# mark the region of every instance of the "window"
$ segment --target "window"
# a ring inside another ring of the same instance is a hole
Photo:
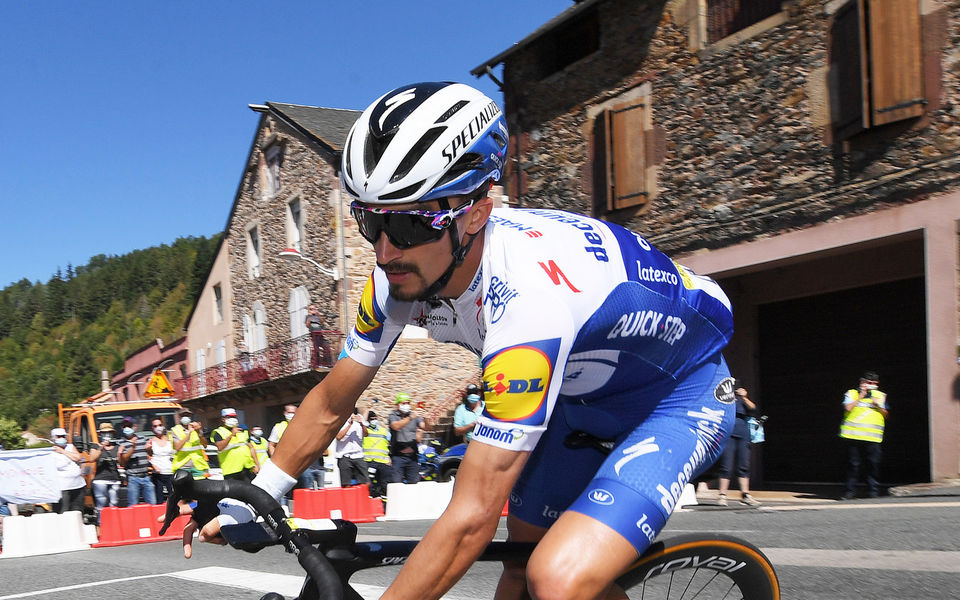
[[[243,342],[244,346],[248,351],[252,351],[253,345],[253,321],[249,314],[244,314],[242,318],[242,326]]]
[[[833,88],[832,108],[835,131],[838,139],[847,139],[867,129],[922,115],[926,104],[923,87],[922,56],[919,4],[916,0],[852,0],[836,11],[830,33],[830,47]]]
[[[288,308],[290,323],[291,339],[299,337],[307,334],[306,322],[307,310],[309,303],[309,294],[307,290],[304,286],[300,286],[291,290],[288,304]]]
[[[261,256],[259,227],[255,225],[248,229],[247,242],[247,253],[248,275],[251,279],[260,277],[261,273]]]
[[[613,106],[599,113],[594,128],[595,157],[594,166],[595,196],[595,210],[599,213],[612,212],[629,208],[637,209],[646,206],[656,193],[656,170],[653,153],[654,141],[648,96],[642,96]]]
[[[582,14],[561,25],[536,42],[534,49],[538,62],[538,72],[540,80],[562,70],[567,66],[599,50],[600,46],[600,26],[597,8],[587,10]]]
[[[279,191],[280,187],[280,165],[282,153],[279,144],[272,144],[264,151],[265,167],[263,170],[263,190],[265,196],[271,197]]]
[[[223,314],[223,307],[222,288],[218,283],[213,286],[214,301],[215,305],[214,322],[216,324],[222,323],[224,319]]]
[[[288,202],[287,219],[287,239],[288,247],[293,248],[299,251],[302,250],[301,245],[303,222],[300,199],[298,198]]]
[[[707,42],[711,44],[718,41],[780,12],[782,0],[707,0]]]
[[[255,301],[253,305],[253,317],[252,344],[248,346],[251,352],[255,352],[265,350],[267,345],[265,329],[266,321],[266,314],[263,304],[259,301]]]

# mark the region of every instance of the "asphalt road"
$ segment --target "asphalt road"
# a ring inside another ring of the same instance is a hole
[[[810,501],[767,502],[760,508],[703,506],[678,512],[670,520],[662,537],[683,532],[719,532],[732,534],[754,543],[766,552],[777,568],[784,598],[819,600],[874,599],[931,599],[960,598],[960,496],[929,496],[844,502]],[[193,560],[183,560],[178,542],[164,542],[23,558],[0,559],[0,600],[17,598],[101,600],[108,597],[140,597],[209,600],[213,598],[258,599],[265,591],[278,590],[289,598],[296,594],[302,572],[293,557],[274,547],[254,554],[208,545],[197,548]],[[458,600],[491,599],[499,572],[499,564],[477,564],[446,597]],[[417,539],[429,525],[429,521],[360,524],[361,540],[380,538]],[[376,598],[397,572],[396,566],[358,573],[353,579],[365,597]],[[505,538],[503,527],[497,537]]]

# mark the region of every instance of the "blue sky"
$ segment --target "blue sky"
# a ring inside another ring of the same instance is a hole
[[[60,268],[85,264],[96,254],[118,255],[191,235],[210,236],[224,227],[258,118],[246,105],[272,101],[361,110],[382,93],[402,84],[427,80],[455,80],[473,84],[500,102],[503,98],[489,78],[475,79],[468,71],[509,47],[570,6],[572,0],[398,1],[181,1],[129,2],[0,0],[0,89],[7,104],[0,111],[0,289],[23,278],[44,283]]]

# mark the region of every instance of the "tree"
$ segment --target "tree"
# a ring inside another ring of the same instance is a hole
[[[25,447],[25,443],[22,437],[22,431],[16,421],[4,417],[0,417],[0,442],[5,450],[19,449]]]

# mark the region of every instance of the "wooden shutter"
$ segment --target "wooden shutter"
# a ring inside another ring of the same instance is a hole
[[[831,28],[830,45],[830,52],[832,67],[835,73],[834,82],[836,92],[834,106],[834,124],[838,139],[846,139],[864,130],[869,127],[869,92],[865,75],[867,55],[864,0],[852,0],[837,11]]]
[[[708,43],[713,43],[775,14],[781,10],[782,0],[708,0],[707,7],[707,23]]]
[[[604,113],[605,120],[607,204],[607,210],[612,211],[644,204],[647,200],[647,191],[645,183],[647,170],[646,147],[644,136],[644,112],[646,108],[644,103],[634,101],[614,107]]]
[[[871,124],[875,126],[922,115],[926,103],[923,93],[921,31],[919,8],[919,0],[871,0],[868,5],[869,43],[870,50]]]

